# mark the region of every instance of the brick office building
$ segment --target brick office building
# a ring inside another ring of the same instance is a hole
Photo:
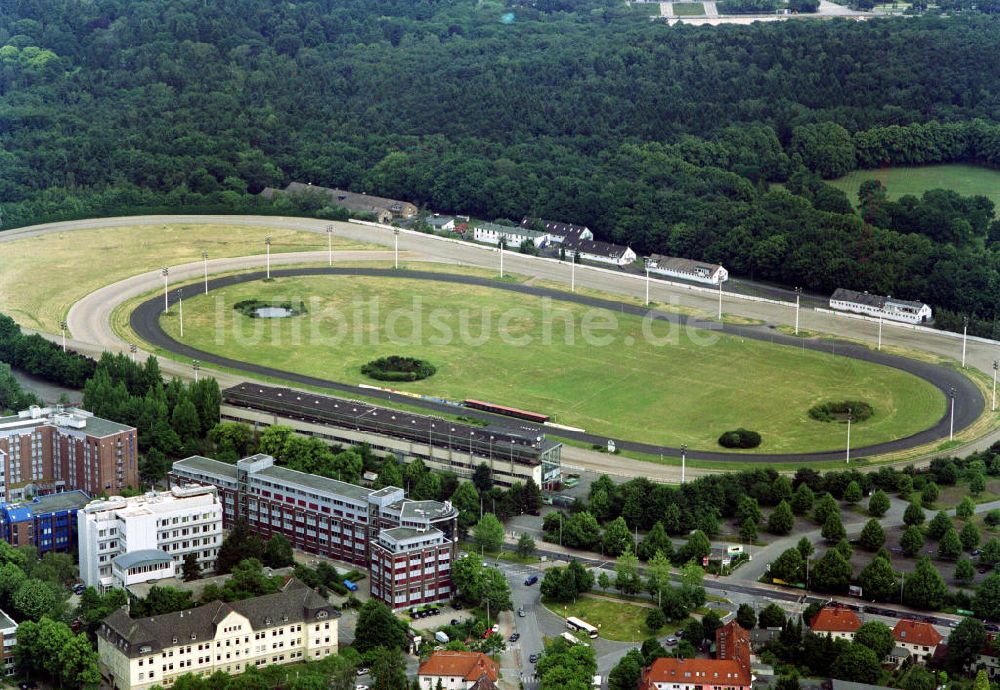
[[[451,564],[455,554],[457,531],[457,512],[448,502],[407,500],[402,489],[391,487],[374,490],[277,466],[271,456],[259,454],[238,461],[235,465],[197,456],[175,462],[168,478],[173,485],[208,484],[217,487],[222,500],[224,525],[229,528],[237,518],[245,519],[252,529],[264,538],[281,533],[298,549],[372,570],[372,594],[396,609],[451,598]],[[422,563],[420,569],[412,568],[405,585],[391,586],[381,575],[395,570],[411,560]]]

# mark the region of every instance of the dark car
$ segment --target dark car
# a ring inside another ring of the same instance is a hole
[[[533,664],[537,662],[539,658],[539,654],[531,654],[529,657],[529,662]]]
[[[519,633],[515,632],[510,636],[509,641],[512,642],[516,642],[519,638],[520,637]]]
[[[525,586],[529,586],[533,585],[538,582],[539,579],[537,575],[530,575],[524,582]]]
[[[989,568],[984,565],[980,565],[977,570],[980,574],[984,574],[984,573],[988,572]]]
[[[451,607],[455,610],[462,610],[462,606],[460,602],[454,602]]]
[[[992,632],[1000,632],[1000,628],[997,624],[989,623],[985,623],[983,628],[987,631]]]
[[[451,619],[450,624],[451,626],[455,626],[459,625],[459,623],[458,619]]]

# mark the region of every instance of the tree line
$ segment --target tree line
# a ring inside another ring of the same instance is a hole
[[[95,362],[90,358],[71,351],[64,352],[61,346],[48,340],[37,334],[25,335],[18,324],[8,315],[0,314],[0,362],[4,362],[13,367],[58,385],[76,389],[82,388],[85,381],[95,372]]]

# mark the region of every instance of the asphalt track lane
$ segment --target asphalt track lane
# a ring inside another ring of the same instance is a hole
[[[955,390],[955,433],[977,420],[985,407],[985,399],[972,381],[960,373],[946,367],[874,351],[864,346],[833,340],[808,340],[786,336],[764,326],[740,326],[700,323],[694,320],[629,304],[529,285],[501,283],[491,279],[444,273],[368,268],[324,267],[271,269],[272,277],[294,277],[328,275],[403,278],[487,287],[588,306],[675,322],[682,320],[688,328],[709,329],[730,335],[820,351],[893,367],[927,380],[947,397],[951,389]],[[162,298],[157,296],[143,302],[130,316],[131,327],[140,337],[157,347],[203,362],[315,387],[415,406],[432,411],[455,414],[455,406],[369,389],[359,389],[357,385],[336,382],[242,361],[196,349],[172,339],[160,327],[159,318],[162,311]],[[736,461],[786,463],[809,461],[838,461],[844,458],[843,450],[798,454],[757,454],[688,450],[691,459],[732,462]],[[852,454],[858,457],[901,451],[946,438],[951,427],[948,409],[934,426],[910,436],[864,447],[852,448]],[[681,449],[620,439],[614,439],[619,448],[644,454],[677,456]],[[209,279],[209,291],[265,278],[263,270]],[[605,445],[609,438],[592,434],[544,428],[544,432],[587,443]],[[463,414],[493,421],[504,418],[463,409]]]

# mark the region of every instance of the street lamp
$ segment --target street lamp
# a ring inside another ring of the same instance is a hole
[[[66,350],[66,338],[67,322],[64,320],[60,322],[60,326],[62,333],[62,349],[65,354]]]
[[[967,335],[969,319],[967,315],[963,319],[963,332],[962,355],[962,368],[965,368],[966,364],[966,357]]]
[[[846,464],[849,464],[850,460],[850,452],[851,446],[850,442],[851,426],[853,419],[852,409],[848,409],[847,424],[847,437],[846,460]]]
[[[168,294],[168,279],[169,269],[165,266],[161,268],[161,273],[164,279],[164,313],[169,313]]]
[[[332,242],[333,226],[331,225],[326,226],[326,231],[328,238],[328,263],[332,268]]]
[[[180,337],[183,338],[183,312],[182,289],[177,289],[177,295],[179,306],[180,330]]]
[[[265,237],[266,253],[266,280],[270,281],[270,261],[269,257],[270,253],[270,248],[272,240],[272,236],[268,235]]]
[[[796,304],[795,319],[795,326],[794,333],[797,337],[799,334],[799,326],[800,304],[800,299],[802,288],[797,286],[795,289]]]
[[[687,444],[681,444],[681,455],[682,465],[681,484],[685,484],[686,464],[686,456]]]
[[[394,236],[394,266],[397,271],[399,267],[398,254],[398,246],[399,228],[393,228]]]
[[[131,344],[129,347],[130,352],[132,361],[135,362],[136,357],[137,347],[135,344]]]
[[[194,370],[195,383],[197,383],[199,379],[200,361],[196,359],[192,361],[193,372]]]
[[[954,434],[954,423],[955,401],[956,391],[953,386],[950,390],[950,427],[949,440],[953,440]]]
[[[1000,367],[1000,362],[994,359],[993,364],[993,377],[992,396],[991,411],[995,412],[996,408],[996,393],[997,375],[998,367]]]

